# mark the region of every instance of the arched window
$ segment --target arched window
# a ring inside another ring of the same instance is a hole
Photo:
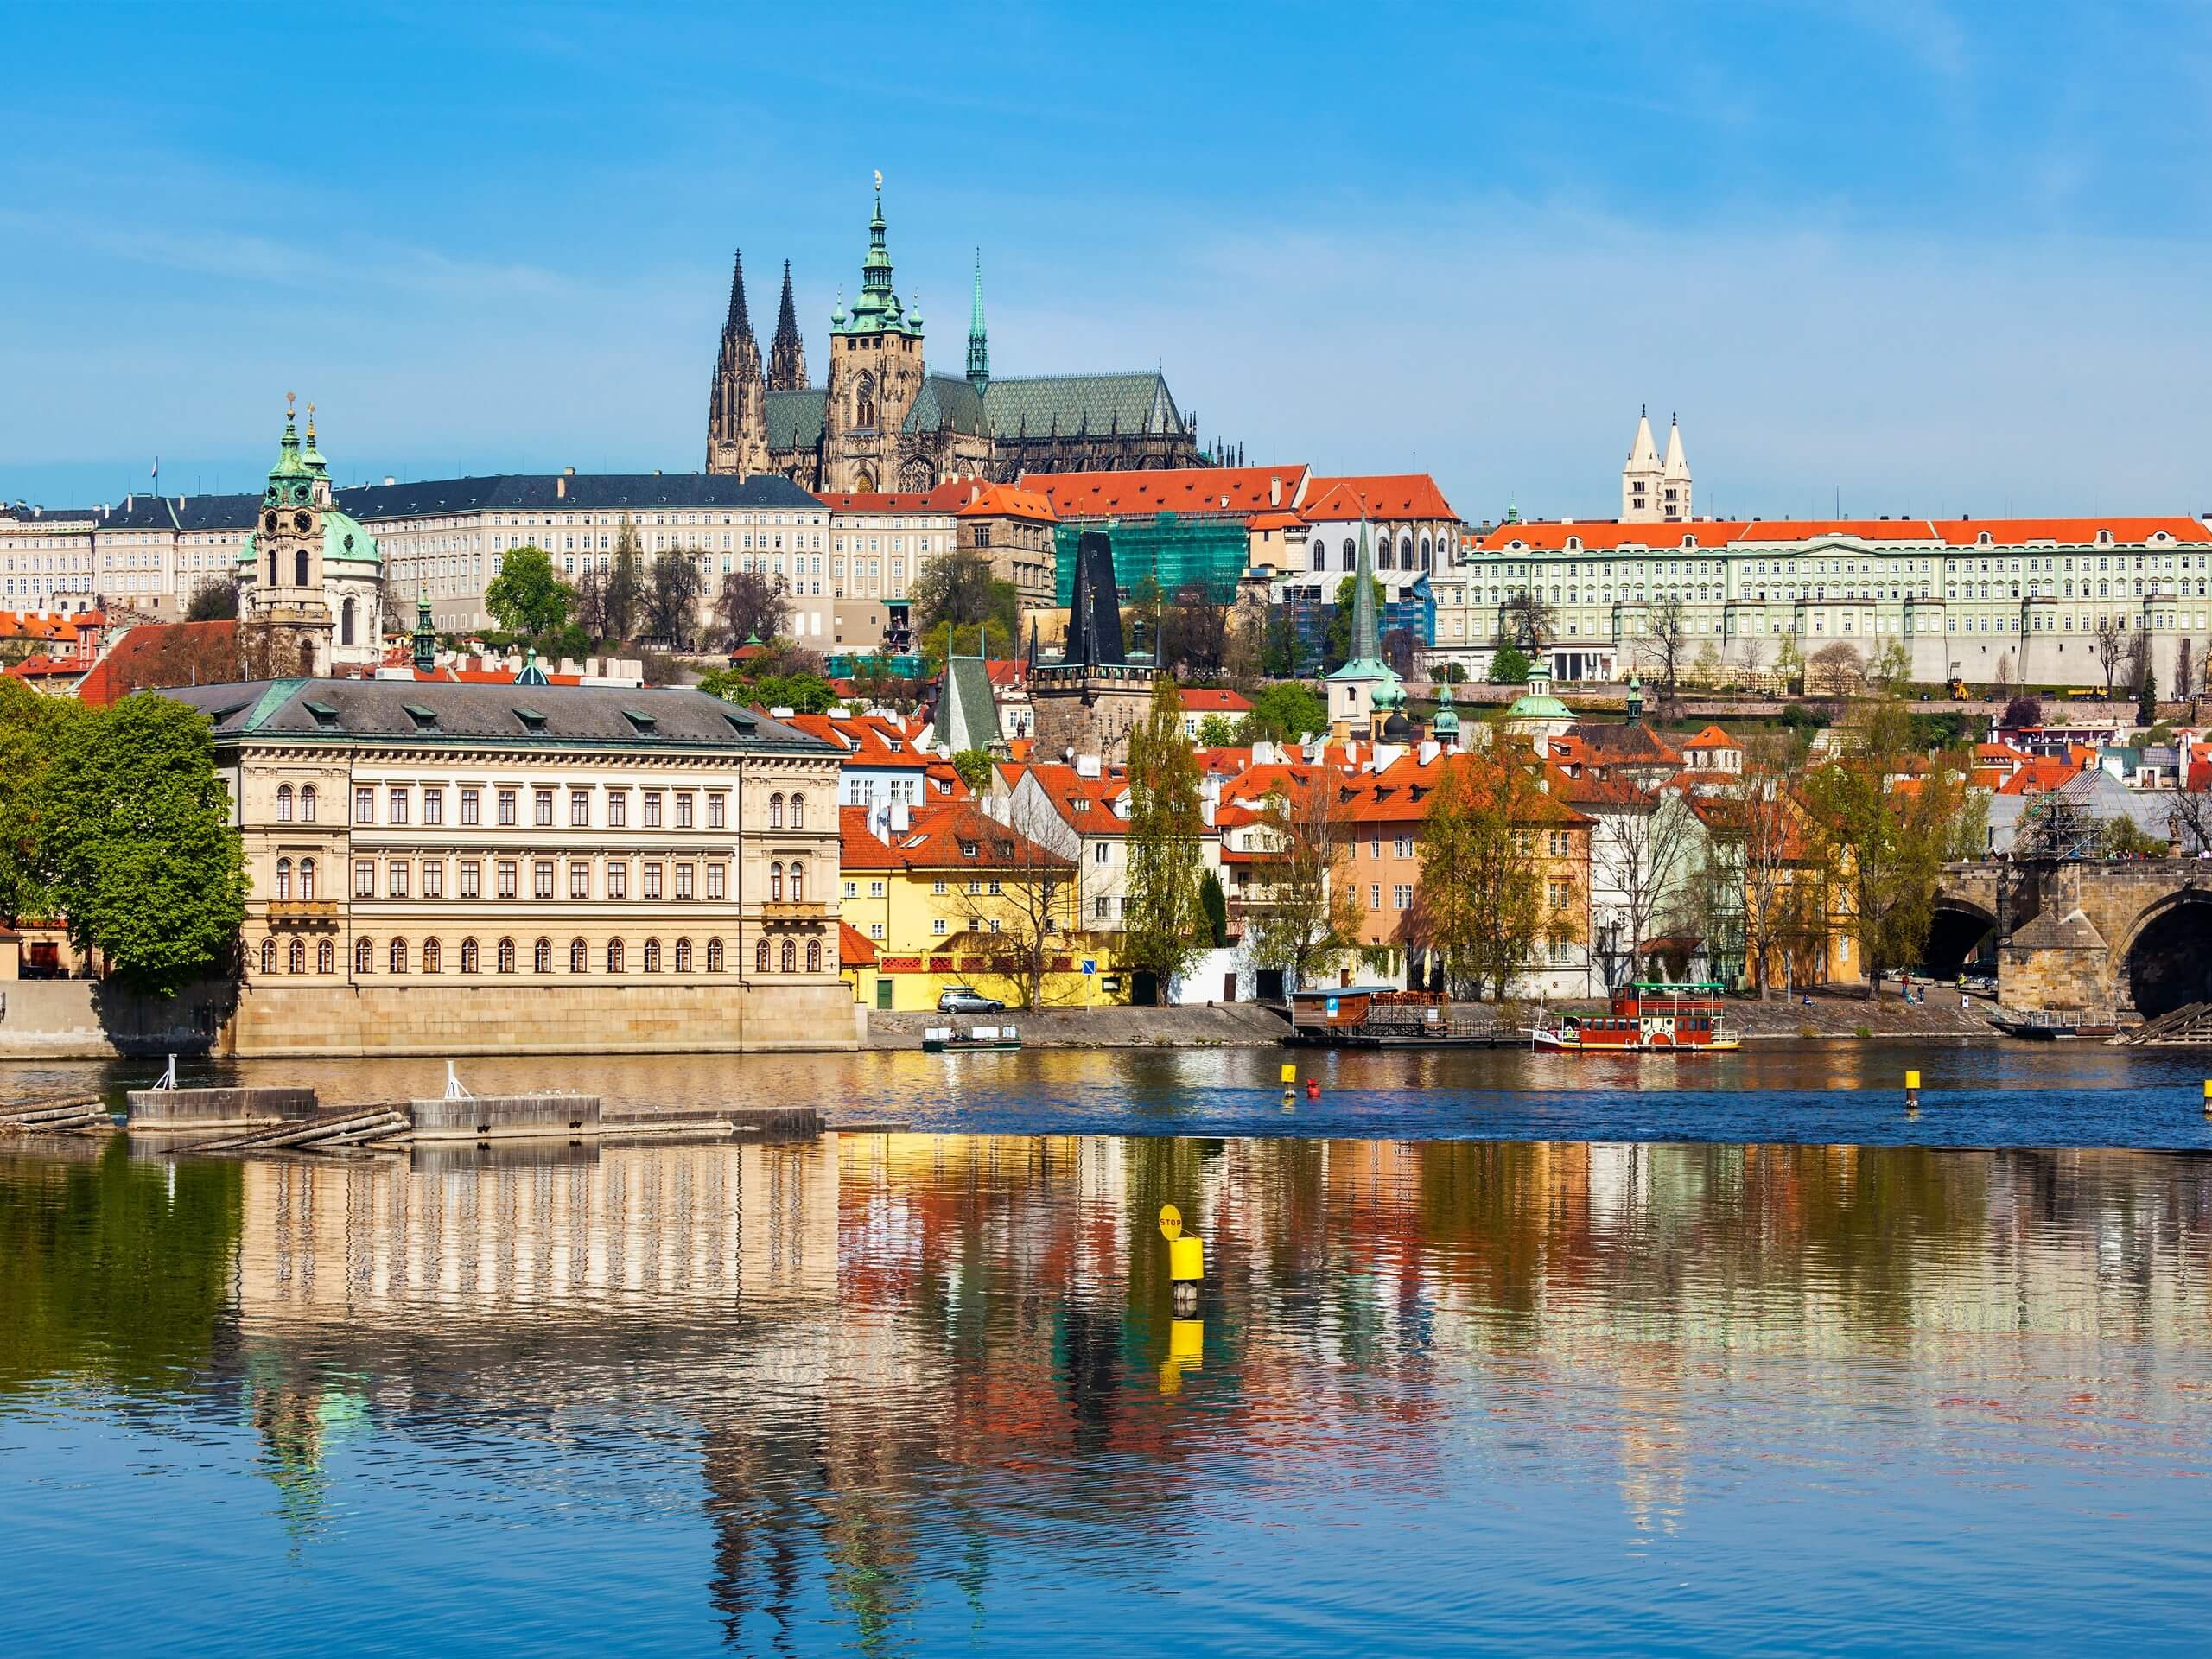
[[[1353,538],[1347,537],[1343,542],[1341,550],[1344,562],[1344,568],[1348,571],[1354,570],[1356,567],[1356,544]]]
[[[1394,568],[1394,557],[1391,542],[1387,536],[1380,540],[1375,553],[1375,568],[1379,570],[1388,570]]]
[[[357,975],[366,976],[373,973],[373,960],[374,955],[372,943],[370,939],[364,938],[357,940],[354,956],[354,970]]]
[[[790,799],[791,821],[790,827],[794,830],[804,829],[804,818],[805,801],[803,794],[794,793]]]
[[[724,971],[725,959],[723,942],[718,938],[709,941],[707,949],[707,971],[710,974],[720,974]]]
[[[394,938],[388,947],[388,970],[394,975],[404,975],[407,971],[408,946],[404,938]]]
[[[1399,563],[1402,569],[1410,570],[1415,568],[1414,561],[1414,543],[1410,533],[1402,534],[1399,543]]]
[[[295,565],[296,578],[295,585],[301,588],[308,586],[308,551],[303,547],[296,551]]]
[[[296,975],[306,972],[306,950],[304,940],[296,938],[291,942],[288,954],[289,972]]]
[[[270,550],[268,585],[272,588],[279,586],[279,555],[276,550],[273,548]]]
[[[757,940],[755,956],[755,972],[764,974],[768,970],[770,963],[770,942],[765,938]]]
[[[303,857],[299,865],[299,897],[303,900],[311,900],[315,899],[315,860]]]
[[[461,972],[464,975],[474,975],[480,972],[480,950],[477,941],[471,938],[462,941],[461,955]]]
[[[277,955],[276,942],[272,938],[263,941],[260,956],[261,973],[264,976],[273,976],[276,969]]]
[[[427,975],[434,975],[442,971],[442,954],[440,943],[435,938],[425,941],[423,950],[423,972]]]
[[[582,975],[588,970],[588,946],[585,940],[580,938],[572,940],[569,955],[569,972]]]
[[[550,974],[553,969],[553,948],[550,939],[541,938],[536,943],[533,952],[533,971],[539,974]]]
[[[345,601],[341,610],[340,630],[340,644],[349,647],[355,644],[356,609],[356,601],[350,597]]]
[[[770,875],[770,891],[769,897],[772,902],[782,902],[785,897],[784,886],[784,867],[780,861],[772,863]]]
[[[1311,543],[1311,569],[1316,572],[1323,572],[1328,569],[1326,544],[1317,539]]]
[[[517,947],[512,938],[501,938],[497,948],[497,971],[501,974],[512,974],[517,970],[518,958]]]
[[[610,975],[619,975],[625,971],[625,950],[623,940],[617,938],[609,941],[607,949],[607,969]]]
[[[781,829],[784,823],[784,797],[779,791],[771,796],[769,804],[769,826],[772,829]]]
[[[874,382],[870,375],[864,373],[857,378],[855,397],[855,425],[861,429],[873,429],[877,423],[877,416]]]
[[[326,976],[334,972],[334,944],[333,940],[327,938],[321,941],[318,946],[316,958],[316,972]]]
[[[276,817],[277,822],[290,822],[293,816],[294,792],[290,785],[287,784],[279,786],[276,797]]]
[[[782,942],[780,952],[780,970],[786,974],[796,972],[798,957],[796,941],[787,937]]]
[[[822,941],[818,938],[813,938],[809,941],[806,952],[806,971],[810,974],[819,974],[822,969]]]
[[[279,901],[289,900],[292,898],[292,865],[289,858],[279,858],[276,869],[276,897]]]
[[[1432,559],[1432,545],[1429,538],[1424,535],[1420,543],[1420,568],[1426,571],[1433,569]]]
[[[795,861],[789,868],[789,899],[795,903],[804,901],[804,868],[802,864]]]
[[[674,969],[678,975],[689,975],[693,969],[693,949],[691,942],[687,938],[679,938],[676,943],[674,952]]]
[[[662,952],[660,942],[655,938],[649,938],[644,944],[642,966],[644,972],[650,974],[659,973],[662,966]]]
[[[303,785],[300,792],[300,817],[302,822],[312,823],[315,821],[316,790],[313,785]]]

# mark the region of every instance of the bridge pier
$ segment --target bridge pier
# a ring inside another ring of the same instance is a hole
[[[1992,917],[1997,936],[1999,1001],[2020,1011],[2110,1010],[2152,1017],[2202,996],[2212,985],[2212,861],[2180,859],[2044,861],[2014,864],[1972,863],[1946,866],[1936,896],[1939,910]]]

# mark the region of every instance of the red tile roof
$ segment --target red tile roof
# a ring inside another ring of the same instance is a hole
[[[1974,545],[1986,532],[1996,545],[2015,545],[2041,541],[2094,545],[2099,531],[2107,531],[2115,543],[2142,543],[2161,531],[2177,541],[2202,544],[2212,542],[2212,530],[2186,516],[2164,516],[2102,518],[1974,519],[1933,521],[1933,528],[1945,543],[1953,545]]]
[[[1456,519],[1458,516],[1429,474],[1422,474],[1364,475],[1313,479],[1300,513],[1309,522],[1335,522]]]
[[[1772,520],[1756,521],[1745,525],[1737,540],[1745,543],[1799,542],[1827,536],[1840,536],[1871,541],[1923,543],[1938,539],[1929,520],[1901,518],[1869,520],[1861,518],[1803,521]]]
[[[1720,548],[1734,539],[1745,524],[1738,521],[1695,521],[1675,523],[1623,523],[1613,521],[1518,523],[1503,524],[1472,540],[1477,551],[1491,555],[1519,549],[1535,551],[1563,551],[1571,540],[1580,547],[1600,552],[1629,546],[1672,550],[1688,547],[1700,550]]]
[[[1300,465],[1229,468],[1189,468],[1022,474],[1020,487],[1046,495],[1059,518],[1146,515],[1171,511],[1185,516],[1229,513],[1239,516],[1278,506],[1295,506],[1307,483],[1307,467]]]
[[[1016,782],[1021,772],[1034,779],[1055,811],[1079,834],[1092,836],[1127,836],[1129,825],[1114,811],[1110,804],[1120,798],[1128,787],[1125,777],[1084,777],[1070,764],[1044,764],[1014,769],[1016,774],[1008,783]]]
[[[1697,749],[1726,749],[1740,748],[1742,745],[1716,724],[1710,724],[1681,745],[1684,751]]]
[[[78,638],[79,626],[104,626],[105,619],[96,612],[79,616],[66,616],[60,613],[0,611],[0,640],[24,639],[73,645]]]
[[[1187,713],[1224,713],[1249,714],[1253,705],[1241,694],[1230,689],[1191,687],[1179,689],[1180,707]]]
[[[86,677],[77,691],[79,700],[92,707],[106,707],[135,691],[236,679],[239,672],[236,620],[220,620],[134,626],[123,633]]]
[[[861,513],[955,513],[968,499],[974,482],[953,478],[927,492],[817,493],[818,498],[834,512]]]

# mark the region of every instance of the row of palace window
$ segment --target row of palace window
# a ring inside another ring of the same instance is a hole
[[[759,973],[786,972],[819,974],[823,967],[823,941],[811,938],[802,945],[791,937],[776,943],[762,937],[754,946],[754,970]],[[422,942],[418,957],[404,938],[389,940],[383,954],[385,971],[397,976],[409,974],[418,963],[421,974],[434,975],[443,972],[442,944],[436,938]],[[372,938],[357,938],[353,949],[353,972],[359,976],[377,972],[378,952]],[[639,957],[641,972],[652,975],[664,970],[664,944],[656,938],[645,940]],[[501,938],[495,947],[496,972],[505,974],[518,972],[518,946],[513,938]],[[628,958],[625,940],[608,940],[604,950],[604,970],[612,976],[626,973]],[[285,955],[286,971],[295,976],[308,973],[308,941],[295,937]],[[459,974],[475,975],[481,971],[480,944],[474,938],[466,938],[458,949]],[[575,938],[568,947],[568,970],[575,975],[590,972],[590,951],[587,940]],[[532,972],[553,973],[556,950],[550,938],[538,938],[532,948]],[[673,942],[673,972],[682,975],[695,971],[694,942],[684,937]],[[726,971],[725,943],[717,938],[705,942],[705,972],[716,975]],[[314,972],[327,976],[334,971],[335,944],[326,938],[315,944]],[[264,976],[276,976],[279,963],[279,944],[273,937],[262,942],[259,969]]]
[[[699,867],[689,861],[648,860],[641,864],[641,899],[651,901],[670,896],[684,902],[698,897]],[[276,861],[276,900],[313,900],[316,895],[316,860],[283,857]],[[772,902],[805,901],[808,875],[804,861],[771,863],[766,898]],[[384,896],[393,899],[414,897],[415,861],[392,858],[384,861]],[[630,863],[612,859],[604,864],[601,888],[607,900],[628,899]],[[458,861],[456,899],[472,899],[482,898],[483,860]],[[429,899],[446,899],[444,860],[430,859],[420,861],[420,897]],[[585,901],[594,897],[593,864],[586,860],[568,863],[567,898]],[[497,898],[519,899],[521,861],[498,859],[493,865]],[[378,898],[378,861],[366,858],[353,861],[353,897],[366,899]],[[531,898],[543,900],[556,898],[556,861],[543,859],[531,863]],[[704,899],[712,903],[727,897],[728,865],[711,861],[703,867]]]
[[[446,821],[446,791],[442,786],[384,785],[384,823],[404,826],[414,822],[418,794],[421,824],[441,827]],[[491,790],[496,824],[504,828],[520,825],[524,791],[517,786]],[[541,786],[529,791],[532,827],[550,828],[556,823],[557,790]],[[475,785],[457,788],[458,823],[466,828],[482,824],[485,790]],[[667,792],[642,790],[641,828],[658,829],[671,823]],[[567,823],[573,828],[593,827],[592,789],[571,788],[567,791]],[[606,791],[605,827],[630,828],[629,789],[613,786]],[[378,787],[374,785],[355,786],[353,823],[370,825],[378,822]],[[681,830],[696,827],[696,797],[690,791],[672,792],[672,827]],[[728,796],[711,791],[705,797],[705,828],[721,830],[728,824]],[[289,784],[277,789],[276,817],[279,822],[293,821],[296,798]],[[298,792],[299,821],[315,821],[315,791],[308,785]],[[770,798],[770,828],[785,827],[786,797],[779,791]],[[804,828],[804,796],[792,793],[788,798],[790,828]]]

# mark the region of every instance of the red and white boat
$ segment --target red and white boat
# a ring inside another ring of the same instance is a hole
[[[1739,1040],[1726,1033],[1724,988],[1715,983],[1675,983],[1637,982],[1615,989],[1609,1014],[1599,1015],[1566,1015],[1556,1028],[1536,1027],[1531,1031],[1532,1046],[1541,1049],[1582,1052],[1664,1052],[1733,1051]]]

